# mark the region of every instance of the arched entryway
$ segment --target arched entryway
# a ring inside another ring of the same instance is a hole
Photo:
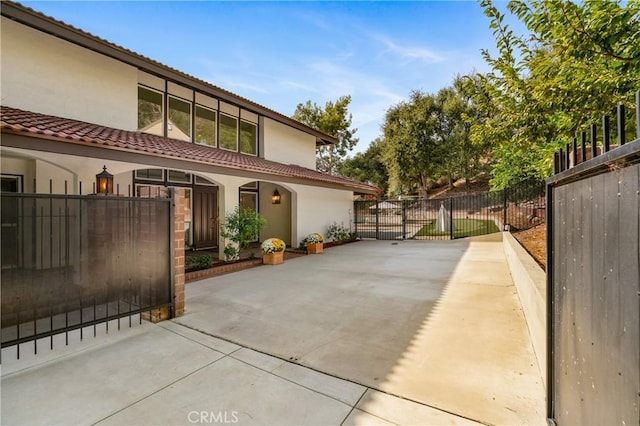
[[[219,204],[218,200],[219,188],[216,183],[204,177],[183,171],[157,168],[158,169],[140,169],[134,171],[133,181],[135,189],[135,195],[140,197],[159,195],[158,191],[168,187],[179,187],[185,189],[185,196],[188,200],[185,212],[185,247],[196,249],[210,249],[217,248],[219,244]]]

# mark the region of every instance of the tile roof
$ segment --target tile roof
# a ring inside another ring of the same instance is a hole
[[[287,123],[316,136],[318,145],[332,144],[336,142],[336,138],[265,106],[215,85],[128,49],[119,45],[97,36],[14,1],[3,0],[0,14],[11,19],[79,45],[105,55],[114,57],[125,62],[130,63],[139,68],[154,73],[150,68],[158,69],[163,74],[163,78],[171,78],[170,75],[177,76],[194,86],[199,85],[213,92],[213,96],[253,110],[281,122]]]
[[[27,111],[0,105],[0,128],[2,132],[84,145],[124,151],[136,152],[154,156],[168,157],[199,162],[227,168],[244,170],[329,184],[339,185],[356,192],[377,193],[380,189],[367,184],[342,177],[329,175],[296,165],[288,165],[253,156],[238,153],[135,131],[127,131],[74,120]]]

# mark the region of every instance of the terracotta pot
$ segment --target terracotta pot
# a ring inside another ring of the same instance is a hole
[[[323,252],[323,243],[317,243],[313,244],[306,244],[306,248],[308,253],[311,254],[318,254]]]
[[[263,254],[263,264],[270,265],[275,265],[282,264],[284,260],[284,252],[277,252],[273,253]]]

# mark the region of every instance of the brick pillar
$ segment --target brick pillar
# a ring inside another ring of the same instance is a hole
[[[176,188],[174,198],[175,203],[173,207],[174,211],[174,279],[174,314],[176,317],[182,315],[185,309],[185,227],[184,221],[186,205],[185,190],[180,188]]]
[[[173,238],[174,279],[173,283],[174,287],[174,317],[184,314],[185,300],[185,248],[184,233],[185,229],[184,224],[186,203],[187,201],[184,194],[184,189],[179,188],[175,188],[174,197],[174,203],[171,207],[173,210],[173,224],[174,234],[169,238]],[[143,313],[143,318],[155,323],[166,320],[170,318],[169,307],[156,309]]]

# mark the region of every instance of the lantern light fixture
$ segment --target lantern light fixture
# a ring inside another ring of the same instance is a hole
[[[281,196],[278,190],[276,188],[276,191],[275,189],[271,198],[272,204],[280,204],[281,202]]]
[[[113,193],[113,175],[108,172],[107,171],[106,165],[105,165],[102,172],[96,175],[96,190],[97,194],[108,195]]]

